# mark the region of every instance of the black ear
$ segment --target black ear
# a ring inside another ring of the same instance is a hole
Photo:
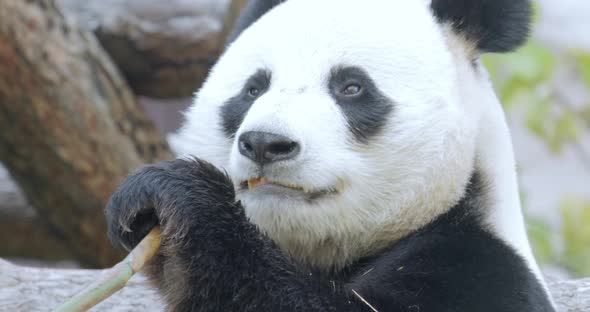
[[[525,42],[528,37],[530,28],[532,9],[531,0],[432,0],[431,7],[440,23],[449,23],[457,33],[464,36],[468,40],[474,43],[481,52],[508,52],[517,48]]]
[[[262,16],[276,6],[286,1],[287,0],[248,0],[236,22],[233,29],[228,38],[226,43],[229,44],[236,40],[239,35],[247,28],[250,26]]]

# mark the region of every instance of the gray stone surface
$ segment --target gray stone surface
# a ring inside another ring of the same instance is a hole
[[[47,311],[58,306],[76,293],[86,285],[97,279],[101,272],[86,270],[54,270],[18,267],[12,265],[0,259],[0,311],[23,311],[36,312]],[[91,310],[95,312],[104,311],[114,312],[133,311],[163,311],[163,304],[160,296],[148,284],[143,276],[139,275],[134,277],[125,288]],[[554,281],[549,284],[560,312],[590,312],[590,279],[573,281]]]

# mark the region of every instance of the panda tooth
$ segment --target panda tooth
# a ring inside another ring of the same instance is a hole
[[[247,182],[249,190],[250,189],[254,188],[257,186],[262,185],[268,183],[268,179],[264,178],[256,178],[254,179],[249,179]]]

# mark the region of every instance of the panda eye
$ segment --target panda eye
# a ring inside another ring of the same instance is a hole
[[[353,83],[346,86],[341,92],[343,95],[348,96],[355,96],[361,93],[362,89],[362,87],[358,84]]]
[[[255,87],[250,87],[248,90],[248,95],[252,97],[258,97],[260,94],[261,93],[260,89],[259,89]]]

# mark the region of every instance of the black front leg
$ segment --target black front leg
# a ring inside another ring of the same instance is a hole
[[[128,178],[110,200],[107,209],[110,238],[128,248],[134,247],[145,234],[157,223],[161,224],[163,240],[161,250],[146,271],[165,296],[171,311],[324,311],[369,310],[367,306],[342,291],[335,289],[334,285],[304,271],[282,252],[246,218],[243,207],[236,201],[232,182],[227,176],[213,166],[203,161],[176,160],[142,168]]]

